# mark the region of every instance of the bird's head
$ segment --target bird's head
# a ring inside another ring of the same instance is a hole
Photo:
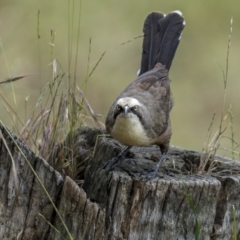
[[[119,116],[124,117],[136,115],[139,116],[139,115],[141,111],[142,104],[135,98],[129,97],[124,97],[126,98],[121,98],[117,101],[116,106],[114,110],[114,118],[116,118]]]

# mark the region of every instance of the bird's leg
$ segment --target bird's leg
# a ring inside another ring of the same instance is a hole
[[[113,158],[107,162],[103,168],[104,169],[108,172],[110,171],[117,165],[124,160],[124,157],[127,152],[128,152],[131,147],[132,146],[128,146],[124,148],[119,154],[119,155]]]
[[[142,174],[141,173],[141,177],[148,179],[151,179],[157,176],[155,175],[157,174],[160,167],[163,161],[167,155],[167,153],[162,153],[160,157],[159,158],[158,163],[149,171]]]

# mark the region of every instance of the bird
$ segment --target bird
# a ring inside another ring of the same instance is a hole
[[[170,116],[170,112],[173,106],[173,99],[170,87],[170,81],[168,74],[185,25],[185,21],[181,11],[177,10],[166,15],[160,12],[153,12],[148,15],[144,23],[143,30],[144,35],[142,47],[142,51],[141,66],[137,78],[126,87],[115,100],[110,108],[105,122],[106,130],[111,136],[122,144],[126,146],[122,152],[117,156],[110,160],[105,164],[104,169],[109,172],[124,159],[124,157],[131,147],[135,146],[146,147],[144,146],[157,145],[160,149],[160,153],[159,160],[155,166],[143,176],[149,179],[155,177],[160,167],[168,152],[172,132]]]

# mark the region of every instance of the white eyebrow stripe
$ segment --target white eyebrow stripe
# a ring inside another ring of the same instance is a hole
[[[119,105],[123,107],[127,105],[131,108],[131,107],[135,106],[139,106],[143,105],[135,98],[131,97],[124,97],[126,98],[121,98],[117,101],[117,105]]]

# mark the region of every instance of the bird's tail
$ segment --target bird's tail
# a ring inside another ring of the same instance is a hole
[[[172,61],[181,38],[181,35],[185,25],[185,22],[181,12],[179,11],[174,11],[167,15],[157,12],[153,12],[148,15],[144,23],[144,27],[143,29],[144,35],[141,65],[140,71],[139,75],[140,75],[154,68],[155,64],[160,63],[166,67],[169,71]]]

